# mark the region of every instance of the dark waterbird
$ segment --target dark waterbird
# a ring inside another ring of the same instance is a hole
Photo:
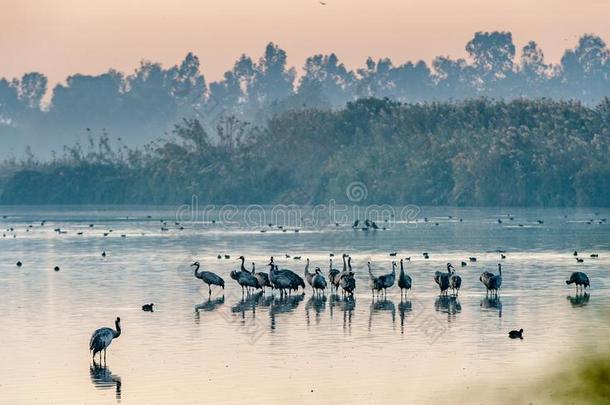
[[[511,339],[515,339],[520,338],[518,339],[523,339],[523,329],[518,329],[520,330],[512,330],[509,332],[509,336]]]
[[[448,290],[450,286],[450,277],[452,273],[453,266],[451,263],[447,263],[447,272],[443,272],[437,271],[435,273],[434,280],[440,288],[441,295],[446,295]]]
[[[100,363],[102,356],[102,350],[104,353],[104,362],[106,359],[106,353],[107,349],[110,345],[114,339],[118,338],[121,334],[120,318],[116,317],[115,324],[116,330],[111,329],[113,328],[105,327],[95,330],[90,338],[89,349],[92,354],[93,359],[97,353],[100,353]]]
[[[263,291],[264,293],[265,287],[272,287],[271,283],[270,282],[268,273],[262,272],[258,272],[258,274],[255,270],[255,264],[256,263],[252,262],[252,274],[257,280],[260,287]]]
[[[194,274],[195,277],[201,280],[208,285],[209,291],[209,295],[211,295],[211,285],[215,285],[220,286],[224,291],[225,284],[224,280],[219,276],[212,272],[207,271],[203,271],[199,272],[200,265],[201,264],[197,261],[190,265],[195,267]]]
[[[142,306],[142,310],[148,312],[154,312],[153,308],[154,304],[155,303],[151,303],[149,304],[145,304]]]
[[[411,276],[406,273],[405,274],[403,261],[401,258],[400,263],[400,271],[398,279],[398,285],[401,291],[401,298],[403,294],[403,290],[407,295],[409,290],[412,288],[412,281]]]
[[[590,282],[588,276],[583,272],[573,272],[568,280],[566,280],[566,285],[575,284],[577,290],[578,290],[580,286],[581,291],[590,286]]]

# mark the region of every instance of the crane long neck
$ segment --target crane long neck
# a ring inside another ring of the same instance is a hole
[[[200,267],[200,265],[199,264],[195,264],[195,267],[194,274],[196,278],[198,275],[198,271]]]
[[[116,331],[113,331],[113,335],[115,339],[121,335],[121,331],[120,322],[117,321],[116,323],[115,321]]]
[[[343,256],[343,271],[345,272],[347,269],[346,258],[344,254]]]
[[[242,255],[241,260],[241,269],[242,271],[246,271],[244,263],[245,263],[245,259]]]
[[[348,267],[350,271],[352,270],[351,261],[351,257],[349,257],[348,260]]]

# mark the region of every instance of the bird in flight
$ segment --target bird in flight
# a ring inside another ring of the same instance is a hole
[[[319,3],[324,6],[328,3],[320,1]]]

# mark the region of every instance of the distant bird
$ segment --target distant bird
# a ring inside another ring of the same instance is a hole
[[[309,268],[310,262],[309,258],[307,258],[305,267],[304,272],[305,279],[310,286],[311,286],[315,293],[315,289],[312,283],[313,279],[315,275],[315,271],[314,273],[309,272]]]
[[[577,257],[576,260],[578,263],[583,263],[584,261],[584,259],[580,258]]]
[[[542,224],[545,222],[542,220],[538,219],[537,222],[538,224]]]
[[[499,224],[502,224],[502,220],[498,218],[497,221]]]
[[[469,257],[469,261],[472,262],[476,262],[477,260],[477,258],[475,257]]]
[[[21,261],[17,261],[16,264],[17,267],[21,267],[22,266],[22,262]]]
[[[121,318],[117,317],[115,323],[116,330],[111,329],[113,328],[105,327],[101,328],[94,331],[91,337],[89,345],[89,349],[92,354],[93,360],[96,354],[100,352],[100,363],[102,355],[101,352],[104,351],[104,362],[106,359],[106,351],[114,339],[118,338],[121,334],[120,319]]]
[[[429,255],[426,251],[425,253],[424,251],[423,256],[425,259],[429,259]]]
[[[570,285],[571,284],[575,284],[578,292],[578,286],[582,289],[589,287],[590,285],[589,279],[587,275],[583,272],[573,272],[568,280],[566,280],[566,284]]]
[[[578,256],[578,252],[576,251],[574,251],[573,256]]]
[[[200,265],[201,264],[197,261],[190,265],[195,267],[194,274],[195,277],[200,279],[208,285],[209,291],[209,295],[211,295],[211,285],[215,285],[220,286],[224,291],[225,284],[224,280],[219,276],[212,272],[208,271],[203,271],[199,272]]]
[[[104,250],[101,255],[102,257],[106,257],[106,253]]]
[[[392,287],[394,285],[396,277],[396,263],[394,260],[392,263],[392,272],[378,277],[378,280],[382,287],[385,295],[387,294],[387,289]]]
[[[590,254],[590,257],[593,258],[597,258],[600,256],[597,254]]]
[[[461,261],[461,265],[462,267],[466,267],[467,265],[468,264],[464,261]]]
[[[265,287],[272,287],[271,282],[270,284],[269,276],[267,273],[263,272],[256,273],[255,270],[255,264],[256,263],[252,262],[252,268],[251,272],[257,280],[259,285],[263,291],[264,293]]]
[[[224,257],[224,259],[230,259],[230,255],[225,254]]]
[[[400,271],[398,279],[398,285],[401,291],[401,296],[402,298],[403,291],[404,289],[407,294],[409,289],[411,289],[412,285],[412,280],[411,278],[404,270],[403,260],[401,258],[400,263]]]
[[[222,257],[219,253],[217,256],[217,260],[218,258],[219,260],[223,258]]]
[[[458,296],[462,281],[461,276],[457,275],[454,268],[452,268],[451,276],[449,278],[450,287],[452,290],[454,295]]]
[[[149,304],[145,304],[142,306],[142,310],[148,312],[154,312],[153,308],[154,304],[155,303],[151,303]]]
[[[519,329],[521,330],[512,330],[509,332],[509,336],[511,339],[515,339],[518,338],[523,339],[523,329]]]
[[[325,2],[320,1],[319,3],[323,6],[327,5],[327,3]]]
[[[393,252],[389,253],[389,256],[393,257],[397,256],[397,252]]]
[[[326,280],[322,274],[320,268],[316,267],[315,271],[315,275],[313,277],[311,285],[314,290],[314,292],[320,293],[320,291],[323,295],[325,289],[327,285],[327,281]]]
[[[501,259],[506,259],[506,255],[505,254],[501,254]]]
[[[55,266],[54,269],[54,271],[60,271],[60,267],[59,266]]]
[[[501,287],[502,283],[502,267],[500,263],[498,263],[498,268],[499,274],[497,275],[492,276],[489,280],[489,290],[493,292],[497,295],[498,291]]]
[[[353,224],[352,227],[353,228],[357,228],[360,222],[358,219],[356,219]]]
[[[447,272],[443,272],[437,271],[435,273],[434,280],[440,288],[441,295],[446,294],[450,286],[449,280],[453,267],[451,263],[447,263]]]

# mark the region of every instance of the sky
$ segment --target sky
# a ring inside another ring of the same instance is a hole
[[[363,65],[367,57],[389,57],[396,63],[422,59],[428,62],[438,55],[465,57],[464,46],[477,31],[499,30],[512,32],[514,41],[520,49],[528,40],[535,40],[543,49],[548,61],[558,62],[565,48],[573,47],[582,33],[595,33],[610,43],[610,0],[332,0],[323,5],[317,0],[102,0],[0,0],[0,77],[15,77],[29,71],[39,71],[48,75],[51,86],[74,73],[98,74],[113,68],[131,74],[142,59],[160,62],[165,66],[176,65],[190,50],[199,56],[207,81],[220,79],[242,53],[258,58],[269,41],[275,42],[287,51],[290,64],[300,69],[306,57],[314,54],[335,52],[350,69]]]

